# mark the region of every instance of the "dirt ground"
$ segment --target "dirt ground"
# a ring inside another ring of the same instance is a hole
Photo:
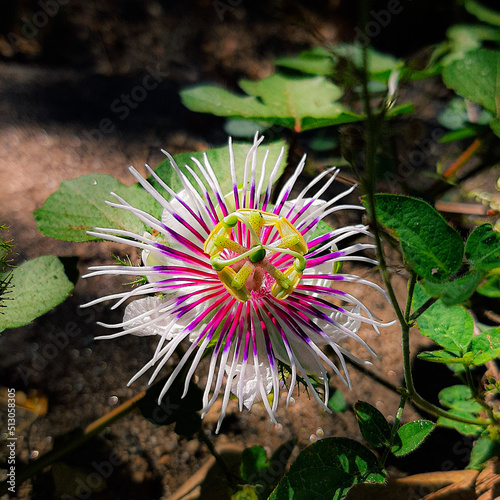
[[[243,1],[217,2],[198,0],[191,8],[180,3],[148,0],[144,2],[59,1],[60,9],[33,37],[12,43],[5,36],[0,43],[0,176],[1,182],[0,221],[10,226],[9,235],[15,242],[15,263],[46,254],[79,258],[78,267],[82,275],[90,265],[113,263],[112,253],[125,257],[131,250],[111,243],[65,243],[40,235],[32,214],[63,181],[91,173],[110,173],[126,184],[132,184],[127,165],[156,164],[161,160],[160,147],[174,153],[222,145],[226,140],[222,119],[193,113],[182,107],[177,91],[190,84],[211,81],[233,88],[240,77],[261,78],[273,72],[272,59],[282,54],[294,54],[321,41],[335,41],[350,35],[349,14],[338,1],[321,8],[290,8],[287,2],[274,2],[264,7]],[[111,312],[106,308],[79,309],[79,305],[121,287],[121,279],[97,278],[78,281],[70,299],[32,324],[0,335],[0,385],[29,393],[36,391],[48,401],[48,411],[34,421],[31,411],[18,412],[22,422],[17,449],[19,462],[25,462],[49,451],[57,437],[76,428],[82,428],[146,388],[147,379],[143,377],[127,389],[126,383],[149,359],[155,347],[153,339],[132,337],[96,342],[94,337],[104,333],[95,321],[118,322],[123,310]],[[18,499],[52,499],[74,494],[74,480],[88,478],[96,464],[110,459],[112,452],[117,458],[114,473],[91,495],[96,499],[167,499],[209,459],[208,449],[195,439],[178,438],[171,426],[157,427],[134,412],[102,433],[96,440],[19,488]],[[316,438],[340,435],[362,440],[351,407],[344,413],[326,414],[303,392],[290,407],[278,410],[279,428],[269,425],[265,409],[259,404],[240,414],[232,401],[220,435],[213,435],[218,414],[216,407],[206,416],[203,427],[219,449],[234,443],[245,447],[262,443],[270,453],[285,440],[295,437],[299,440],[294,455]],[[366,329],[365,337],[379,354],[370,370],[397,387],[402,381],[399,331],[396,326],[384,329],[380,338]],[[359,399],[370,402],[392,419],[400,397],[351,368],[353,391],[339,385],[350,406]],[[112,102],[141,85],[147,74],[155,75],[159,84],[123,118],[113,111]],[[39,8],[34,2],[17,2],[18,10],[2,20],[4,33],[22,33]],[[361,287],[353,292],[385,321],[394,318],[390,309],[379,296]],[[428,463],[398,462],[396,473],[439,468],[445,457],[438,453]],[[399,297],[404,301],[406,278],[396,273],[393,280]],[[112,120],[114,131],[104,131],[101,125],[104,118]],[[408,406],[403,420],[414,419],[418,414]],[[68,335],[68,324],[76,323],[79,335]],[[414,352],[426,343],[415,334]],[[460,455],[452,466],[460,468],[466,465]],[[437,375],[429,374],[429,388],[433,390]],[[48,345],[56,345],[57,355],[48,355]],[[352,267],[353,273],[366,274],[368,269]],[[351,346],[355,354],[365,355],[358,345]],[[459,439],[444,432],[438,439]],[[398,269],[397,255],[391,263]],[[198,373],[203,383],[203,368]]]

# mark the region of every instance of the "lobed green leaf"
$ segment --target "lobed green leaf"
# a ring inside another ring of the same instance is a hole
[[[439,417],[437,421],[437,425],[441,426],[454,429],[460,433],[464,435],[473,436],[478,436],[483,432],[483,427],[478,425],[470,424],[465,423],[443,417]],[[464,418],[474,418],[474,415],[472,415],[468,412],[462,410],[454,409],[450,409],[449,412],[451,415],[455,415]]]
[[[479,287],[478,286],[477,292],[482,295],[492,298],[500,298],[500,275],[494,275],[489,278]]]
[[[181,170],[191,181],[194,187],[198,188],[197,184],[184,167],[186,164],[193,167],[193,157],[203,163],[205,153],[215,173],[221,188],[221,192],[225,195],[232,192],[232,183],[229,165],[229,153],[227,145],[202,152],[181,153],[174,156],[174,160]],[[266,152],[269,151],[266,166],[266,172],[262,190],[266,189],[270,174],[283,149],[282,161],[277,172],[277,179],[285,169],[286,163],[287,147],[285,141],[277,141],[272,143],[260,146],[257,150],[257,166],[262,165]],[[159,164],[155,171],[158,176],[172,189],[177,192],[183,189],[181,181],[167,158]],[[247,143],[234,143],[233,147],[236,175],[237,179],[242,183],[247,155],[251,145]],[[151,176],[148,180],[169,200],[170,197]]]
[[[107,205],[104,200],[117,201],[109,194],[113,191],[135,207],[141,209],[157,218],[161,218],[162,208],[138,183],[127,187],[112,176],[100,174],[83,176],[63,182],[58,190],[47,199],[42,207],[34,212],[39,229],[44,235],[66,241],[89,241],[97,239],[85,232],[97,227],[122,229],[141,234],[149,228],[130,212]],[[229,155],[227,146],[206,151],[207,156],[218,178],[224,194],[230,193],[232,186],[229,167]],[[182,184],[167,158],[155,169],[161,179],[175,191],[182,190]],[[265,181],[267,181],[273,166],[284,146],[284,142],[276,142],[259,149],[257,155],[258,162],[262,162],[267,149],[269,149]],[[243,172],[249,144],[234,144],[234,155],[237,174],[239,179],[243,179]],[[203,152],[175,154],[174,159],[183,171],[184,163],[193,164],[191,158],[194,157],[203,162]],[[150,178],[151,183],[169,200],[170,196],[160,187],[158,183]],[[286,167],[284,160],[277,172],[278,177]],[[263,189],[267,188],[267,182],[264,182]],[[282,156],[286,157],[286,147]]]
[[[242,96],[212,85],[202,85],[182,90],[180,94],[185,106],[194,111],[232,118],[246,118],[258,121],[262,121],[285,127],[299,132],[307,130],[362,120],[362,116],[350,111],[336,100],[344,93],[340,88],[322,76],[310,77],[289,76],[278,73],[259,81],[241,80],[238,85],[249,95]]]
[[[500,356],[500,327],[487,329],[478,335],[473,336],[471,348],[471,352],[474,356],[472,362],[473,365],[481,365]]]

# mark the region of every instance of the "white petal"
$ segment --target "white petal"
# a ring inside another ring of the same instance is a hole
[[[132,328],[142,326],[139,330],[132,333],[137,336],[161,335],[171,321],[171,314],[162,314],[161,309],[154,311],[165,299],[155,296],[153,297],[147,297],[135,300],[126,306],[124,317],[124,322],[130,321],[127,328]],[[176,324],[171,328],[168,339],[172,338],[177,333],[183,329],[183,325]],[[147,311],[153,311],[149,315]]]
[[[242,365],[240,363],[236,368],[234,378],[230,381],[231,385],[231,392],[237,396],[247,409],[250,409],[256,400],[261,400],[257,379],[256,371],[254,366],[249,358],[245,371],[245,378],[242,385],[242,390],[239,394],[239,387]],[[272,371],[268,364],[264,363],[259,363],[259,370],[261,383],[264,387],[267,395],[271,392],[273,383]],[[225,365],[226,373],[229,374],[231,370],[231,365]]]

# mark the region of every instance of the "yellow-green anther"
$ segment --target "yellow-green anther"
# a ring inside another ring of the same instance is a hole
[[[251,295],[247,288],[244,286],[238,289],[232,286],[232,282],[236,274],[233,269],[229,267],[225,267],[223,270],[217,273],[220,280],[223,284],[229,293],[238,300],[242,302],[246,302],[251,296]]]
[[[246,281],[252,272],[254,267],[251,263],[247,261],[243,266],[236,274],[231,281],[231,285],[234,289],[239,290],[243,287]]]
[[[304,257],[308,250],[307,244],[301,233],[285,218],[278,215],[254,209],[245,208],[237,210],[220,221],[212,231],[205,242],[204,250],[210,257],[211,266],[216,270],[220,280],[230,294],[238,300],[243,302],[248,300],[251,296],[249,289],[256,291],[260,288],[263,282],[264,272],[274,278],[275,282],[271,289],[271,294],[278,299],[283,299],[289,296],[296,288],[308,263]],[[277,254],[286,254],[294,257],[294,263],[283,272],[268,261],[266,257],[268,253],[272,255]],[[248,249],[235,241],[233,231],[238,222],[244,225],[250,234],[252,247]],[[273,226],[279,234],[279,239],[267,245],[263,244],[260,239],[261,231],[264,226]],[[229,251],[224,253],[225,258],[221,256],[224,250]],[[237,264],[236,271],[233,267]]]

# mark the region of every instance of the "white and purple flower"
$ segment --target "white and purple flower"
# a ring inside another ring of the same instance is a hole
[[[383,294],[379,286],[358,276],[340,273],[341,262],[350,260],[377,263],[358,252],[373,248],[372,244],[358,243],[340,249],[342,240],[357,235],[370,235],[366,226],[356,225],[327,230],[323,235],[316,230],[321,220],[338,210],[363,208],[355,205],[337,205],[355,186],[326,202],[320,198],[334,181],[339,170],[331,168],[318,175],[292,200],[290,194],[305,164],[305,156],[279,193],[275,204],[270,204],[270,192],[283,156],[282,150],[264,187],[266,157],[261,168],[257,169],[257,149],[263,138],[256,138],[246,157],[243,179],[237,179],[231,140],[229,150],[232,191],[224,194],[206,155],[203,164],[193,157],[196,168],[184,166],[193,181],[178,167],[170,154],[166,154],[183,187],[177,194],[148,167],[150,174],[170,196],[169,202],[131,166],[130,172],[163,209],[161,220],[131,205],[112,192],[117,201],[107,204],[132,213],[152,230],[141,235],[125,230],[98,228],[88,233],[103,239],[130,245],[142,250],[142,266],[95,266],[86,277],[101,275],[129,275],[148,278],[146,282],[129,291],[102,297],[85,305],[90,306],[102,301],[115,300],[114,308],[132,298],[126,307],[123,322],[105,327],[122,329],[117,333],[99,338],[110,339],[127,334],[160,336],[159,343],[151,360],[131,379],[130,383],[155,366],[149,383],[154,380],[182,341],[189,341],[189,346],[161,391],[160,401],[188,362],[185,391],[204,353],[211,356],[203,400],[203,416],[223,391],[223,401],[217,431],[225,415],[231,392],[238,398],[240,407],[250,408],[256,400],[262,401],[275,424],[280,392],[284,386],[282,366],[288,371],[287,405],[299,377],[325,410],[328,399],[328,367],[350,386],[344,355],[353,356],[340,345],[344,338],[351,337],[375,354],[357,333],[364,322],[376,330],[382,325],[357,298],[335,287],[339,283],[352,282],[364,284]],[[345,375],[322,350],[320,346],[331,346]],[[322,397],[311,383],[311,378],[325,386]]]

